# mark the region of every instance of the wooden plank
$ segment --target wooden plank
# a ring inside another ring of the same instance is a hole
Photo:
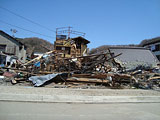
[[[113,76],[113,74],[73,74],[72,77],[85,78],[91,78],[104,79],[108,77],[109,76]]]
[[[148,79],[149,81],[152,80],[156,79],[160,79],[160,76],[154,76],[156,77],[152,77]]]
[[[41,59],[43,55],[41,55],[28,62],[23,64],[24,65],[28,65],[30,63],[35,62],[33,61]],[[52,51],[50,51],[44,54],[49,54],[54,52],[54,50]]]
[[[110,80],[105,80],[95,79],[81,78],[67,78],[66,81],[69,82],[80,82],[93,83],[108,83],[109,81]]]

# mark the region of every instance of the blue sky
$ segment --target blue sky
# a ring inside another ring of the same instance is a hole
[[[80,31],[86,33],[86,39],[90,40],[89,48],[94,48],[102,45],[106,45],[139,44],[141,40],[148,39],[160,36],[160,0],[0,0],[0,6],[8,9],[31,20],[43,25],[53,30],[54,30],[58,27],[72,26],[74,30]],[[24,20],[0,8],[0,20],[4,21],[11,24],[33,31],[41,33],[47,35],[55,37],[55,33]],[[1,22],[0,23],[0,29],[10,34],[11,34],[10,29],[17,29],[18,32],[14,35],[17,37],[38,37],[50,41],[52,44],[56,38],[50,38],[39,35],[25,31],[15,27],[7,25]]]

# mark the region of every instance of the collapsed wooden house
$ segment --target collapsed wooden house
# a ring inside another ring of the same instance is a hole
[[[66,29],[66,28],[57,28],[56,31],[56,41],[54,43],[54,49],[57,53],[61,54],[61,57],[72,58],[78,57],[80,56],[84,56],[88,51],[87,44],[91,42],[89,41],[88,40],[84,38],[85,33],[80,32],[76,31],[74,31],[70,29],[72,27],[68,27],[67,26],[67,30],[63,30]],[[77,36],[77,32],[79,36],[78,37],[70,38],[70,34],[76,34]],[[66,33],[69,35],[64,35],[64,33]]]
[[[75,57],[82,56],[86,54],[87,54],[88,49],[87,48],[87,44],[91,42],[82,37],[74,37],[76,38],[62,39],[56,39],[56,41],[54,43],[54,50],[58,52],[56,53],[61,53],[62,55],[62,57],[68,57],[66,58],[70,57],[74,57],[73,58]]]
[[[56,31],[56,40],[54,43],[54,49],[46,53],[39,56],[24,64],[18,63],[14,68],[9,68],[15,71],[12,75],[12,71],[9,73],[5,71],[3,75],[6,77],[15,77],[11,81],[12,84],[15,84],[21,81],[31,82],[35,86],[41,86],[49,83],[54,81],[54,84],[62,85],[66,85],[68,87],[73,87],[86,85],[89,86],[109,86],[112,88],[129,88],[133,87],[136,88],[151,89],[160,87],[160,75],[158,66],[153,66],[153,62],[156,64],[154,57],[151,52],[147,49],[141,48],[129,48],[111,47],[99,52],[94,54],[86,55],[88,50],[87,49],[87,45],[91,41],[85,40],[84,35],[77,37],[71,38],[69,33],[75,33],[75,31],[70,30],[70,26],[68,30]],[[63,33],[68,33],[68,36],[61,34]],[[150,64],[147,63],[152,63],[152,67]],[[126,67],[130,65],[132,67]],[[61,27],[57,29],[62,29]]]

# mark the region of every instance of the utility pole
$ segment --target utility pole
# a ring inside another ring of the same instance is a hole
[[[57,41],[58,29],[58,28],[56,28],[56,39]]]

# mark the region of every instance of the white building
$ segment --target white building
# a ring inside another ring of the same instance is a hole
[[[158,59],[160,62],[160,37],[155,38],[150,40],[147,40],[143,43],[141,45],[142,47],[149,48],[152,52]]]

